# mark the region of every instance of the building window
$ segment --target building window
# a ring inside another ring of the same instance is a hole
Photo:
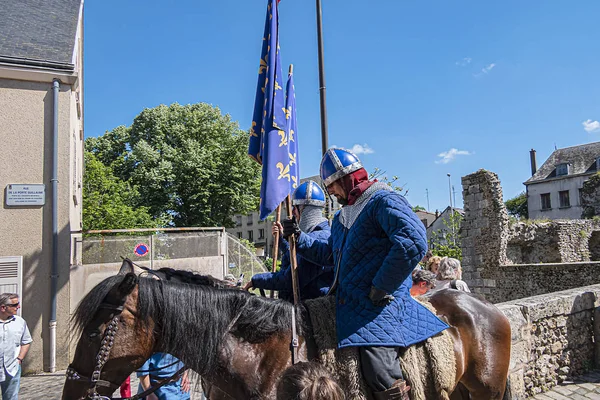
[[[237,232],[237,235],[238,239],[242,239],[242,232]]]
[[[250,230],[248,232],[248,240],[251,242],[253,242],[253,232],[254,231]]]
[[[241,226],[242,224],[242,216],[236,216],[236,226]]]
[[[265,235],[265,230],[263,229],[259,229],[259,239],[264,239]]]
[[[569,171],[568,164],[566,163],[561,164],[557,165],[556,170],[556,176],[561,176],[568,175]]]
[[[581,188],[579,190],[578,188],[579,201],[579,205],[583,205],[583,192]]]
[[[541,209],[543,210],[547,210],[551,209],[551,202],[550,193],[545,193],[540,195],[541,197]]]
[[[247,225],[252,225],[253,223],[253,221],[252,214],[251,214],[247,216]]]
[[[565,208],[570,207],[570,203],[569,192],[568,190],[564,191],[560,191],[559,194],[559,203],[561,208]]]

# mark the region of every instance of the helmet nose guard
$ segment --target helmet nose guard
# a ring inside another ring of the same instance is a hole
[[[358,157],[353,153],[347,150],[339,148],[329,148],[321,160],[320,173],[323,183],[326,187],[340,178],[364,167]]]
[[[292,196],[292,205],[311,205],[315,206],[324,207],[326,203],[325,199],[325,195],[322,189],[316,182],[310,180],[301,184],[294,192]]]

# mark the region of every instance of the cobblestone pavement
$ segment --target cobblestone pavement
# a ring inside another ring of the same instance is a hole
[[[566,382],[550,391],[533,397],[534,400],[600,400],[600,371],[594,371],[571,382]],[[61,372],[41,374],[22,377],[21,382],[20,399],[25,400],[52,399],[60,399],[65,378],[64,371]],[[197,386],[193,385],[192,400],[200,400],[203,398],[201,392]],[[134,374],[132,376],[132,383],[133,392],[136,392],[138,381]],[[118,392],[113,396],[120,397]]]
[[[536,395],[533,399],[538,400],[600,400],[600,371],[594,371],[571,382],[566,382],[559,386],[554,387],[551,391]]]
[[[62,390],[65,379],[65,371],[60,371],[55,373],[46,373],[37,375],[23,376],[21,379],[21,387],[19,395],[19,400],[61,399]],[[203,399],[202,393],[198,386],[192,383],[192,400],[199,400]],[[136,394],[139,382],[134,373],[131,377],[132,394]],[[119,393],[117,390],[113,396],[120,397]]]

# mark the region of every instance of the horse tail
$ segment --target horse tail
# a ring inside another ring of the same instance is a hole
[[[503,395],[502,400],[513,400],[513,397],[510,382],[510,375],[507,377],[505,390],[504,393],[504,397]]]

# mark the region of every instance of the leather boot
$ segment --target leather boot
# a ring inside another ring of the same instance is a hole
[[[410,390],[410,386],[407,385],[405,380],[397,380],[390,388],[384,391],[374,393],[375,400],[410,400],[408,393]]]

